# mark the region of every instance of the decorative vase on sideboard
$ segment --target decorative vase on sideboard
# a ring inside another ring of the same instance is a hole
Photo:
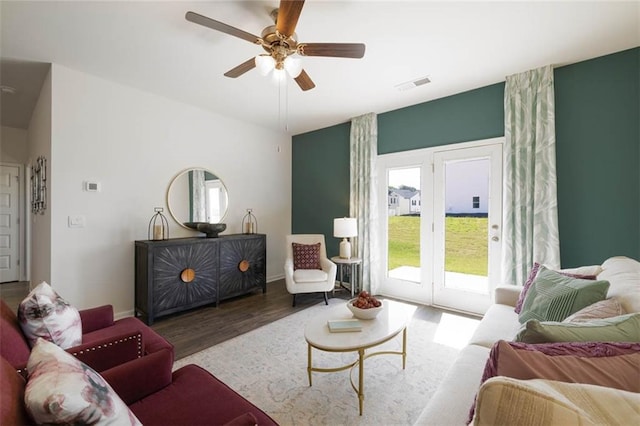
[[[223,300],[251,292],[259,288],[266,293],[266,234],[232,234],[213,238],[182,238],[159,241],[142,240],[135,242],[135,313],[145,322],[150,325],[159,317],[210,304],[217,304]]]

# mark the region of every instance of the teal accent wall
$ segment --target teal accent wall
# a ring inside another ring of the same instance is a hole
[[[446,145],[456,143],[504,136],[504,82],[489,86],[440,99],[392,111],[378,115],[378,154],[383,154]]]
[[[568,266],[596,264],[613,255],[624,255],[640,259],[640,47],[556,69],[554,75],[555,86],[559,228],[562,263]]]
[[[333,237],[333,219],[349,216],[350,178],[349,151],[350,131],[350,122],[293,137],[292,152],[292,233],[296,234],[309,233],[324,233],[327,250],[327,255],[331,257],[339,254],[339,239]]]
[[[560,238],[562,266],[567,267],[598,263],[613,255],[626,255],[640,260],[640,47],[555,69],[557,160]],[[378,153],[382,154],[504,136],[504,82],[448,97],[384,113],[378,115]],[[330,256],[337,254],[338,239],[332,237],[333,218],[349,215],[349,140],[350,122],[335,126],[294,136],[292,174],[292,232],[297,233],[325,233]]]

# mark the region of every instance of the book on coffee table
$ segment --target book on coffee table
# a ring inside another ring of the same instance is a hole
[[[358,319],[343,319],[339,320],[329,320],[327,322],[330,332],[353,332],[362,330],[362,325]]]

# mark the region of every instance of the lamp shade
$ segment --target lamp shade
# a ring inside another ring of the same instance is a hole
[[[357,236],[357,222],[356,218],[334,218],[334,237],[342,238],[346,238],[353,237]]]

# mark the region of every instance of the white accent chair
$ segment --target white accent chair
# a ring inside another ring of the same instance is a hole
[[[326,252],[325,239],[323,234],[295,234],[286,236],[286,259],[284,267],[286,287],[289,293],[293,295],[293,305],[295,308],[296,298],[296,294],[305,293],[324,292],[325,304],[328,304],[327,292],[334,290],[337,270],[337,266],[327,258]],[[320,243],[320,260],[321,270],[313,269],[302,269],[294,270],[294,263],[292,243],[307,244],[315,244]]]

